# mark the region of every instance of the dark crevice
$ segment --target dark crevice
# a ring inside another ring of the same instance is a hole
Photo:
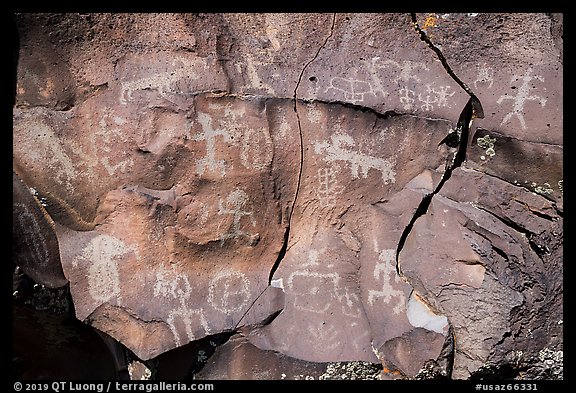
[[[464,163],[469,141],[470,128],[474,118],[483,118],[484,116],[482,105],[479,100],[469,87],[452,71],[440,49],[434,45],[427,35],[418,25],[415,13],[410,13],[414,27],[419,34],[421,40],[425,42],[436,54],[446,71],[458,85],[462,87],[470,96],[466,104],[461,112],[453,135],[450,135],[452,141],[448,145],[456,149],[451,159],[451,162],[447,160],[445,171],[436,187],[431,193],[424,195],[415,212],[408,224],[402,232],[396,250],[396,272],[400,277],[404,277],[401,271],[399,256],[402,249],[418,218],[426,214],[434,196],[439,193],[445,183],[451,176],[453,171]],[[453,367],[455,350],[455,338],[452,324],[449,323],[450,329],[443,350],[439,359],[443,359],[447,377],[451,379]],[[448,139],[445,137],[441,144]]]
[[[299,133],[300,155],[299,170],[298,177],[294,199],[292,206],[288,215],[288,220],[286,229],[284,235],[284,243],[274,264],[271,269],[268,280],[268,285],[270,285],[275,272],[286,255],[290,233],[292,217],[300,189],[304,160],[304,144],[300,118],[297,108],[298,99],[297,98],[297,92],[305,72],[309,66],[318,56],[320,52],[326,45],[328,41],[333,35],[336,17],[336,14],[333,14],[330,32],[322,44],[318,49],[314,57],[305,64],[299,76],[298,81],[294,89],[293,100],[294,104],[293,108],[296,115]]]
[[[425,31],[421,29],[417,21],[416,13],[411,13],[411,17],[414,27],[419,34],[422,41],[424,41],[436,54],[445,69],[455,82],[463,88],[471,97],[475,96],[470,87],[465,84],[452,70],[443,54],[439,48],[435,46],[427,35]],[[483,117],[483,112],[478,112],[478,117],[481,118]]]
[[[507,226],[511,228],[517,232],[523,234],[527,240],[530,247],[534,252],[540,259],[549,252],[548,251],[547,247],[540,245],[533,240],[533,238],[536,234],[505,217],[501,217],[487,209],[475,204],[474,206],[479,209],[489,214]]]

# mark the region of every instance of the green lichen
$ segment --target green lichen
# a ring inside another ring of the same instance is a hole
[[[534,192],[535,192],[542,195],[548,195],[552,194],[553,190],[551,187],[549,183],[544,183],[544,184],[540,186],[535,183],[531,183],[532,187],[534,187]]]
[[[482,160],[486,160],[486,156],[493,157],[496,153],[494,147],[495,141],[496,143],[496,138],[490,138],[489,134],[484,136],[485,137],[479,137],[477,138],[477,142],[478,146],[484,149],[485,149],[484,155],[479,156]]]
[[[375,364],[367,362],[357,361],[353,361],[349,362],[340,362],[330,363],[327,367],[326,372],[319,377],[320,380],[373,380],[378,379],[382,368],[381,364]]]

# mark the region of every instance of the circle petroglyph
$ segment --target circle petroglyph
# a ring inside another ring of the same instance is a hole
[[[209,286],[209,292],[208,301],[215,309],[224,313],[237,312],[243,310],[248,303],[250,295],[249,286],[249,282],[244,274],[237,272],[221,272],[212,279]]]

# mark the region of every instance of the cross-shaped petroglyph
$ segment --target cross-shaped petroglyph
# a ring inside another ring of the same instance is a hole
[[[192,309],[186,304],[192,294],[192,288],[186,275],[166,270],[162,268],[156,272],[156,281],[154,287],[154,296],[160,296],[176,300],[180,303],[179,307],[173,309],[168,313],[167,322],[174,337],[177,347],[186,343],[182,339],[177,327],[177,322],[180,321],[184,324],[184,329],[188,342],[196,340],[195,327],[199,323],[206,334],[209,333],[209,328],[202,308],[196,310]]]
[[[245,217],[249,218],[252,226],[256,227],[256,221],[252,211],[248,211],[244,210],[249,199],[247,193],[237,187],[227,198],[226,201],[219,200],[218,207],[218,215],[232,215],[232,224],[228,231],[220,236],[220,246],[222,246],[226,240],[231,239],[248,238],[252,242],[258,235],[252,235],[242,230],[241,231],[242,219]]]
[[[318,186],[315,190],[318,200],[322,206],[333,207],[336,203],[336,196],[344,191],[344,187],[339,185],[336,177],[337,173],[333,166],[330,166],[326,168],[319,168],[317,173],[318,181]]]
[[[510,121],[513,116],[517,117],[521,125],[522,129],[526,129],[526,125],[524,117],[524,108],[526,101],[538,101],[543,108],[547,100],[540,96],[529,94],[531,88],[535,88],[530,84],[534,80],[539,80],[540,82],[544,82],[544,77],[537,75],[532,75],[533,68],[529,67],[523,76],[515,75],[512,76],[511,81],[513,84],[519,80],[523,81],[522,82],[515,96],[502,95],[497,101],[499,105],[505,100],[513,100],[512,109],[508,114],[506,114],[501,123],[502,125]]]
[[[478,83],[484,84],[488,84],[488,88],[491,88],[493,84],[494,80],[494,70],[492,67],[488,67],[486,63],[481,64],[483,65],[478,65],[478,73],[474,83],[475,88],[478,88]]]
[[[216,137],[220,136],[227,142],[231,142],[230,133],[224,130],[217,129],[215,130],[212,126],[212,119],[208,114],[202,113],[198,113],[197,121],[201,126],[203,131],[201,133],[194,135],[191,139],[195,141],[206,141],[206,157],[197,160],[196,169],[196,173],[202,175],[207,169],[211,171],[219,171],[221,177],[225,176],[226,164],[224,160],[217,160],[215,146]]]
[[[398,314],[404,310],[406,299],[403,291],[393,287],[393,282],[399,284],[402,282],[400,278],[396,273],[394,267],[396,253],[396,249],[385,249],[380,251],[376,241],[374,241],[374,250],[378,255],[378,261],[375,266],[373,274],[375,280],[380,281],[380,277],[382,277],[382,289],[378,290],[370,290],[368,296],[368,304],[373,305],[376,298],[382,298],[385,303],[389,304],[392,299],[396,298],[397,302],[393,309],[394,314]]]
[[[217,310],[228,315],[234,313],[244,310],[250,299],[250,284],[247,278],[243,273],[234,271],[223,271],[214,276],[209,285],[208,302]]]
[[[352,178],[359,178],[359,169],[363,178],[367,178],[369,169],[374,169],[380,171],[384,183],[395,182],[395,173],[391,163],[387,160],[356,152],[350,149],[354,147],[356,143],[350,135],[338,133],[331,136],[332,143],[326,142],[315,142],[314,149],[316,154],[322,154],[324,151],[324,160],[329,162],[342,161],[350,164]]]

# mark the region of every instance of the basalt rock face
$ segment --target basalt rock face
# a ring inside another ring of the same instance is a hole
[[[14,120],[15,222],[15,262],[34,278],[59,287],[68,281],[77,318],[118,340],[141,360],[157,365],[158,375],[174,370],[168,365],[189,348],[194,361],[177,373],[209,378],[265,379],[337,377],[334,369],[360,367],[365,378],[420,378],[430,369],[435,377],[464,379],[512,368],[514,378],[532,369],[540,353],[562,354],[563,254],[562,15],[524,14],[24,14],[15,16],[20,39]],[[450,133],[469,137],[462,143],[438,144]],[[467,119],[465,109],[472,96],[481,103]],[[467,148],[464,163],[453,160]]]

